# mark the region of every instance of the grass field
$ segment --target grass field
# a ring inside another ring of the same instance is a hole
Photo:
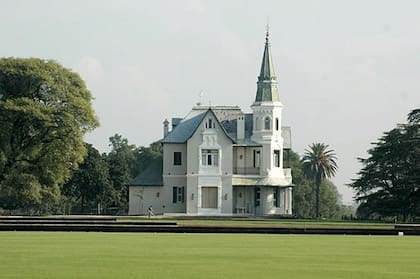
[[[40,232],[0,232],[0,278],[260,278],[380,278],[420,278],[420,237],[374,236],[282,235],[154,234],[111,233]]]

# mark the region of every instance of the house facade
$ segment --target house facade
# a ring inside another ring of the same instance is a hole
[[[156,213],[181,213],[193,215],[292,215],[292,178],[289,166],[289,154],[291,147],[291,127],[282,127],[282,104],[279,97],[276,78],[270,52],[269,36],[267,32],[260,74],[258,78],[256,96],[251,108],[253,113],[245,113],[237,106],[206,106],[199,104],[193,107],[190,113],[183,118],[172,118],[171,124],[166,119],[164,123],[163,154],[163,162],[152,165],[130,183],[129,190],[129,215],[145,214],[151,205]]]

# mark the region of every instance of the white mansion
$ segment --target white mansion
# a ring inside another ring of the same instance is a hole
[[[185,118],[172,118],[170,131],[168,120],[164,121],[164,137],[161,141],[163,148],[163,161],[151,165],[142,173],[130,182],[129,191],[129,215],[145,214],[151,205],[155,213],[183,213],[191,215],[232,215],[236,214],[257,215],[292,215],[292,177],[288,162],[291,145],[291,137],[290,128],[281,126],[283,104],[280,101],[277,86],[277,82],[270,53],[269,35],[267,31],[260,74],[258,78],[255,101],[251,106],[253,113],[243,113],[238,106],[205,106],[197,104]]]

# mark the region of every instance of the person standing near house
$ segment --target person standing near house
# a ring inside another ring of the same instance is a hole
[[[149,206],[148,211],[148,218],[150,219],[153,214],[154,216],[154,212],[152,206]]]

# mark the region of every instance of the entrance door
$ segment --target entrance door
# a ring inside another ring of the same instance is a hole
[[[217,209],[218,207],[218,188],[216,187],[201,187],[201,206],[202,208],[206,208]]]

